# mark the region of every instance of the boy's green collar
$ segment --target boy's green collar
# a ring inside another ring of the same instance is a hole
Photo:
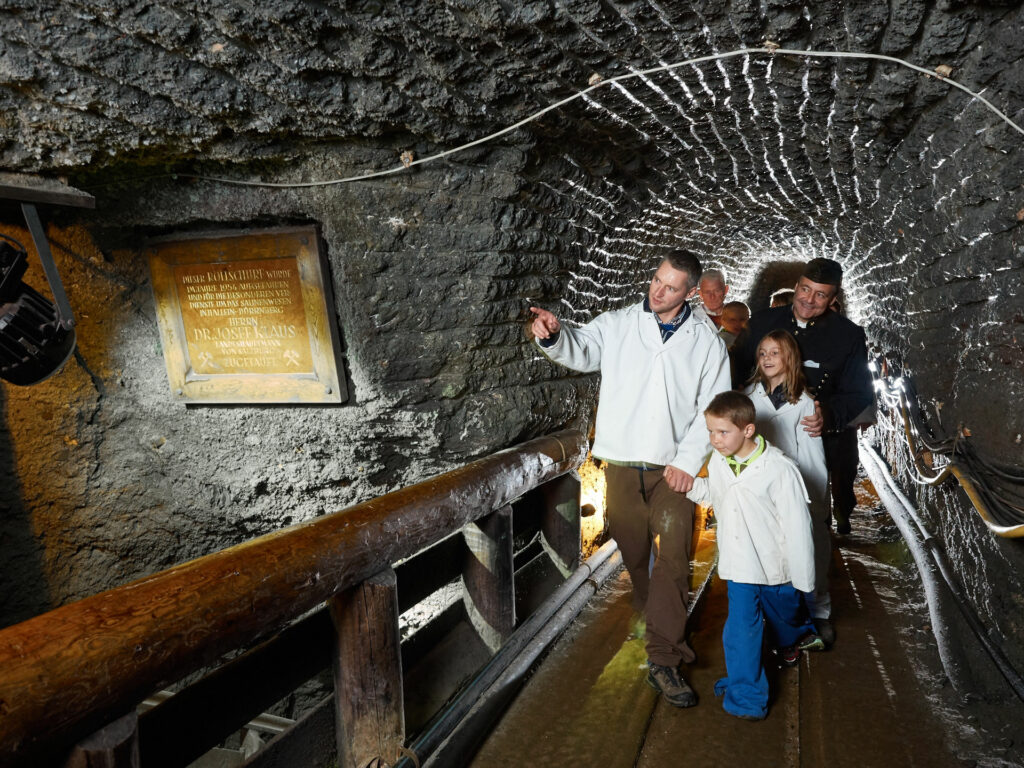
[[[734,456],[726,456],[725,458],[727,463],[737,477],[742,470],[751,464],[762,455],[766,447],[766,443],[764,439],[761,435],[757,434],[755,438],[757,446],[755,450],[749,457],[742,461],[738,461]]]

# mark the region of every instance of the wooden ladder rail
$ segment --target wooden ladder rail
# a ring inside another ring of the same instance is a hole
[[[469,523],[502,509],[527,492],[580,466],[588,453],[585,436],[576,431],[563,431],[507,449],[440,476],[318,519],[283,529],[57,609],[0,631],[0,765],[40,765],[40,757],[67,753],[75,744],[99,742],[97,749],[128,756],[115,765],[136,765],[130,749],[106,742],[131,729],[136,705],[158,688],[217,662],[222,656],[277,632],[322,603],[329,602],[342,643],[355,630],[345,621],[346,610],[373,611],[392,632],[398,628],[391,565],[459,531]],[[343,753],[339,765],[351,764]],[[393,718],[387,728],[401,727]],[[90,765],[87,755],[77,764]]]

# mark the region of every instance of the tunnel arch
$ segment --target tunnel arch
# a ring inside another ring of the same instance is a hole
[[[750,55],[708,62],[601,88],[501,140],[383,180],[316,190],[244,190],[184,179],[189,173],[293,181],[391,168],[406,149],[419,158],[490,134],[586,87],[594,74],[609,78],[689,57],[760,46],[767,39],[791,49],[869,52],[897,56],[932,70],[941,64],[1020,123],[1024,16],[1021,2],[935,4],[912,0],[779,4],[544,0],[507,4],[457,0],[406,3],[352,2],[342,8],[298,0],[211,4],[174,0],[153,4],[45,0],[10,4],[0,11],[0,165],[11,171],[63,176],[97,194],[97,215],[57,218],[53,225],[86,318],[75,376],[28,393],[6,393],[13,453],[28,440],[52,457],[26,467],[3,458],[27,478],[75,476],[56,488],[30,490],[38,531],[77,526],[101,531],[85,548],[62,538],[44,558],[56,601],[150,571],[154,562],[179,559],[275,526],[283,504],[302,520],[389,488],[389,477],[417,478],[526,437],[590,419],[595,383],[552,368],[526,345],[520,325],[528,303],[544,303],[579,321],[638,296],[661,249],[685,245],[728,273],[737,298],[764,284],[771,264],[827,255],[846,267],[850,313],[953,422],[968,424],[993,455],[1020,456],[1024,370],[1021,221],[1024,162],[1019,133],[947,83],[877,62]],[[322,224],[359,403],[317,415],[259,411],[169,413],[164,400],[146,273],[136,245],[152,232],[300,219]],[[952,546],[967,553],[960,563],[981,605],[1011,635],[1022,606],[1018,551],[993,542],[951,491],[920,491]],[[61,417],[46,438],[32,431],[30,397]],[[271,444],[248,444],[235,431],[238,416],[275,436]],[[144,528],[143,543],[119,544],[120,526]],[[197,502],[194,510],[173,495],[179,487]],[[108,571],[99,581],[78,575],[89,568]]]

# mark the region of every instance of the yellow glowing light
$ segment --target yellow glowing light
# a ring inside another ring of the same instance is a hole
[[[581,493],[580,500],[581,506],[590,505],[594,508],[595,513],[581,519],[583,556],[586,557],[604,541],[605,526],[606,484],[604,469],[589,457],[578,470],[581,482]]]

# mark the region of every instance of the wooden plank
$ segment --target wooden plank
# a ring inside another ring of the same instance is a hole
[[[466,525],[462,531],[468,549],[463,574],[463,600],[471,622],[486,645],[495,652],[515,628],[515,595],[513,557],[512,506],[507,506],[486,517]]]
[[[176,768],[187,765],[224,740],[225,735],[241,728],[319,672],[330,667],[333,626],[329,613],[326,608],[302,620],[270,640],[228,663],[141,716],[140,721],[141,760],[145,768]]]
[[[543,500],[542,535],[545,548],[552,560],[566,578],[579,566],[581,554],[580,489],[580,480],[573,472],[544,483],[538,490]]]
[[[138,717],[133,711],[108,725],[77,744],[72,750],[63,764],[63,768],[140,768]]]
[[[455,535],[420,553],[395,567],[398,583],[399,611],[403,613],[461,575],[461,567],[465,554],[465,544],[461,536]]]
[[[565,432],[498,453],[441,476],[321,518],[284,529],[55,610],[0,631],[0,764],[31,763],[31,753],[42,746],[70,746],[167,683],[217,661],[223,654],[266,637],[342,590],[458,531],[471,520],[509,503],[526,491],[581,464],[586,456],[586,440],[580,432]]]
[[[342,768],[363,768],[377,759],[387,766],[395,763],[404,744],[405,730],[400,640],[398,622],[397,581],[394,571],[389,569],[338,595],[329,603],[337,634],[334,669],[338,766]]]
[[[334,768],[336,759],[335,709],[334,696],[327,696],[291,728],[275,737],[261,750],[244,763],[244,768]]]

